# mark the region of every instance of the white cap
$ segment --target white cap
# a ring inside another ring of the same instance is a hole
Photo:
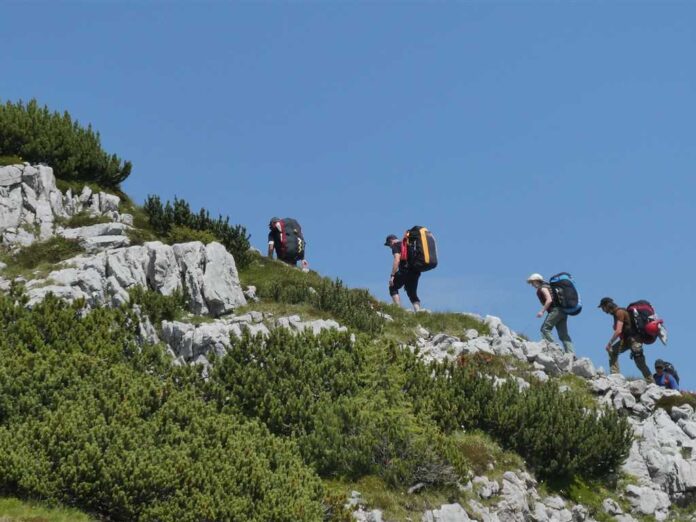
[[[543,281],[543,276],[537,273],[533,273],[527,278],[527,282],[530,283],[534,281],[544,282]]]

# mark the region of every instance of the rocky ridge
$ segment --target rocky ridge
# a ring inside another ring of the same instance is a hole
[[[94,194],[87,188],[78,196],[59,192],[50,167],[26,165],[0,168],[0,234],[5,244],[24,245],[56,234],[81,240],[90,253],[70,259],[45,276],[25,282],[30,307],[50,293],[68,300],[84,299],[88,307],[116,306],[129,301],[128,289],[140,286],[168,295],[180,290],[187,296],[191,314],[214,316],[213,320],[197,325],[180,321],[165,321],[155,329],[147,317],[142,317],[141,334],[149,342],[164,342],[175,364],[200,364],[207,372],[210,354],[223,355],[231,348],[230,336],[240,336],[244,329],[266,336],[271,328],[284,327],[297,332],[309,328],[315,333],[328,328],[345,329],[334,321],[303,321],[299,316],[279,317],[257,311],[235,316],[234,310],[255,299],[252,287],[242,291],[233,257],[219,244],[188,243],[169,246],[156,241],[129,247],[126,234],[133,221],[127,214],[119,214],[117,197],[102,193]],[[659,398],[680,393],[640,381],[629,381],[620,375],[606,375],[588,359],[566,354],[555,344],[525,341],[494,316],[476,317],[490,328],[489,336],[470,329],[463,338],[416,328],[417,342],[406,347],[427,361],[441,361],[478,353],[512,357],[529,366],[528,376],[543,380],[571,373],[586,380],[599,402],[627,414],[637,436],[622,470],[635,477],[636,484],[627,486],[622,493],[632,508],[627,514],[610,498],[604,502],[604,512],[615,520],[630,521],[636,516],[667,520],[673,504],[685,505],[696,500],[696,414],[690,406],[674,407],[670,414],[654,405]],[[522,470],[509,470],[499,479],[475,477],[461,487],[472,492],[472,498],[466,506],[446,505],[423,514],[422,521],[502,521],[530,520],[570,521],[591,520],[585,507],[573,504],[558,497],[540,497],[535,479]],[[111,223],[68,229],[57,224],[61,219],[84,211],[110,217]],[[357,520],[383,520],[380,510],[369,511],[357,491],[349,500]],[[521,388],[530,385],[524,377],[513,377]],[[10,282],[0,278],[0,287],[7,288]]]

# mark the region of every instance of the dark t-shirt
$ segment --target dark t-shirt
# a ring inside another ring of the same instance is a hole
[[[397,254],[401,254],[402,243],[400,241],[392,243],[391,247],[393,255]],[[408,266],[408,261],[401,258],[399,265],[399,271],[407,271],[409,267]]]

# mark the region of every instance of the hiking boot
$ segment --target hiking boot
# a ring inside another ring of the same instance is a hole
[[[667,330],[664,328],[662,324],[660,324],[659,327],[659,332],[658,336],[663,345],[667,345],[668,335]]]

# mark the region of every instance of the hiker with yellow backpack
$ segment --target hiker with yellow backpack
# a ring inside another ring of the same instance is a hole
[[[415,312],[422,311],[420,299],[417,294],[418,285],[421,273],[433,269],[437,266],[437,250],[434,236],[426,227],[415,226],[406,231],[402,241],[395,235],[391,234],[387,236],[384,245],[390,248],[393,256],[392,267],[389,282],[389,293],[395,305],[400,305],[399,289],[404,287]]]

